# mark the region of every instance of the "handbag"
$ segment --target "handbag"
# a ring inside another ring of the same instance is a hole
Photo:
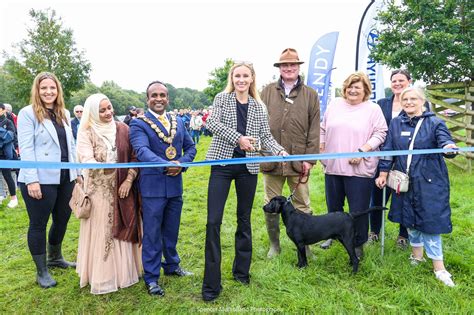
[[[76,183],[73,190],[71,199],[69,205],[77,218],[80,219],[86,219],[90,217],[90,215],[92,204],[90,199],[88,195],[84,189],[83,184]]]
[[[409,187],[409,175],[401,171],[395,170],[390,170],[388,175],[387,182],[387,186],[391,188],[398,194],[400,194],[400,192],[407,192]]]
[[[398,195],[401,192],[407,192],[409,188],[409,170],[412,159],[412,154],[409,154],[407,160],[407,168],[406,173],[396,170],[390,170],[388,175],[387,182],[387,186],[394,190]],[[417,124],[411,141],[409,146],[409,150],[413,150],[415,138],[421,126],[421,124],[424,118],[420,118]]]

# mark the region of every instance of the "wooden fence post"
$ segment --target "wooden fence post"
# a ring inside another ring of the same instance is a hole
[[[448,126],[455,141],[461,146],[474,146],[474,91],[474,82],[469,80],[465,82],[450,83],[431,85],[427,86],[427,98],[433,104],[432,108],[436,115],[446,121]],[[472,172],[472,165],[474,158],[474,154],[470,152],[460,153],[465,159],[448,159],[448,161],[457,166],[470,173]]]

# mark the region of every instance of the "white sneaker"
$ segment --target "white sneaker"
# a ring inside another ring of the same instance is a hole
[[[10,201],[7,205],[8,208],[14,208],[18,206],[18,199],[13,199],[15,200],[10,200]]]
[[[454,287],[455,285],[451,278],[453,276],[446,270],[437,270],[439,271],[434,271],[435,274],[437,279],[438,279],[446,285],[450,287]]]

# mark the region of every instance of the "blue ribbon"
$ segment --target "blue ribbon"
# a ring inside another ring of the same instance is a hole
[[[183,167],[191,167],[217,165],[246,164],[251,163],[278,162],[305,161],[328,160],[346,158],[384,157],[414,154],[412,155],[427,154],[431,154],[457,152],[474,152],[474,147],[465,147],[456,149],[432,149],[410,150],[388,151],[360,152],[334,153],[310,154],[306,154],[283,156],[271,156],[247,158],[241,158],[183,163],[179,165]],[[173,163],[137,162],[127,163],[80,163],[58,162],[46,162],[28,161],[0,160],[0,168],[31,168],[54,169],[72,169],[76,168],[93,169],[118,168],[132,168],[155,167],[160,167],[177,166]]]
[[[306,161],[324,160],[344,158],[386,157],[392,156],[430,154],[434,154],[456,152],[474,152],[474,147],[465,147],[456,149],[429,149],[409,150],[387,151],[361,152],[333,153],[311,154],[280,156],[252,157],[253,158],[237,158],[217,160],[210,160],[185,163],[181,163],[180,166],[185,167],[193,167],[219,165],[245,164],[252,163],[275,162]],[[137,168],[177,166],[173,163],[137,162],[127,163],[80,163],[58,162],[19,161],[17,160],[0,160],[0,168],[30,168],[53,169],[99,169],[122,168]]]

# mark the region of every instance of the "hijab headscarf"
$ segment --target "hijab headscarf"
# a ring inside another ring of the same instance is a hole
[[[100,120],[99,112],[100,102],[104,100],[109,100],[107,96],[100,93],[89,95],[89,97],[86,100],[84,106],[84,110],[80,125],[79,127],[79,131],[83,131],[89,127],[91,127],[99,137],[103,139],[109,151],[115,150],[116,138],[116,126],[114,120],[108,123],[105,123]]]

